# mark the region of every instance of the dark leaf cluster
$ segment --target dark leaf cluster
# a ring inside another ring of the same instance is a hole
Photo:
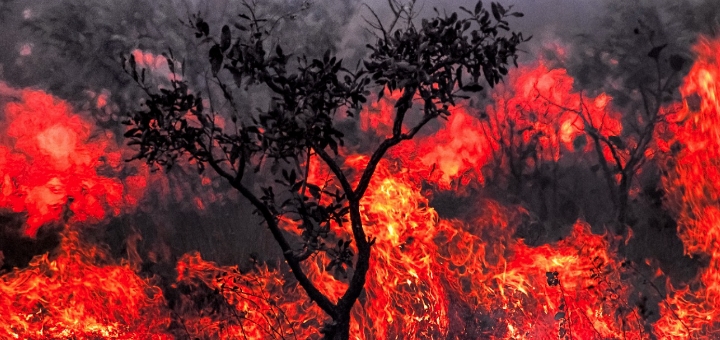
[[[506,18],[523,16],[521,13],[513,12],[496,3],[492,3],[490,12],[483,6],[482,2],[478,2],[473,11],[461,7],[464,17],[456,13],[441,15],[436,9],[437,17],[430,19],[423,19],[419,28],[412,24],[392,32],[384,32],[374,45],[368,45],[371,54],[364,64],[376,84],[383,86],[377,97],[382,97],[385,88],[391,91],[398,89],[418,91],[422,98],[426,114],[449,114],[447,107],[455,104],[455,98],[465,98],[456,94],[458,89],[467,92],[478,92],[484,90],[479,80],[483,77],[492,88],[507,72],[508,65],[517,63],[517,45],[528,40],[520,33],[511,32],[508,37],[499,33],[510,30]]]
[[[137,146],[137,152],[133,159],[144,159],[150,164],[171,168],[179,157],[186,154],[200,166],[209,160],[209,154],[204,147],[208,130],[219,130],[208,122],[213,119],[204,112],[201,94],[194,95],[190,91],[186,83],[181,81],[172,81],[172,89],[162,89],[158,92],[147,91],[148,98],[144,101],[143,109],[130,115],[124,123],[130,127],[123,136],[128,140],[128,144]],[[138,72],[135,57],[131,55],[127,63],[129,67],[126,71],[137,81],[143,83],[145,70]]]

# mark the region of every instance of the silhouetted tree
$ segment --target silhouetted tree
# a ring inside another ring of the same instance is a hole
[[[196,37],[209,44],[207,81],[204,95],[189,85],[172,54],[166,56],[172,75],[167,86],[159,88],[146,82],[145,72],[132,55],[127,61],[127,71],[147,93],[143,108],[129,114],[127,138],[138,149],[135,158],[169,170],[181,156],[188,157],[201,172],[210,167],[251,203],[269,228],[294,276],[310,298],[331,318],[322,331],[327,339],[348,339],[351,309],[362,292],[370,265],[370,256],[375,239],[364,230],[359,203],[367,189],[376,167],[389,149],[403,141],[412,139],[429,121],[449,116],[448,108],[464,97],[462,93],[483,91],[482,78],[491,86],[497,84],[517,58],[517,46],[526,40],[521,34],[509,31],[508,18],[523,16],[496,3],[487,8],[479,1],[473,9],[461,8],[461,15],[436,13],[435,17],[415,23],[414,0],[402,7],[393,1],[390,6],[395,18],[386,25],[371,11],[376,21],[368,22],[377,35],[374,44],[368,45],[369,55],[353,70],[348,69],[329,51],[317,59],[300,55],[293,58],[271,39],[276,23],[284,18],[259,17],[254,3],[245,2],[237,23],[222,26],[218,36],[211,34],[213,24],[196,15],[189,22]],[[337,115],[340,110],[350,117],[358,115],[370,92],[374,88],[380,99],[386,91],[401,91],[395,106],[392,134],[380,143],[361,172],[353,174],[343,163],[342,153],[343,137]],[[330,259],[327,266],[350,276],[347,289],[338,301],[332,301],[306,274],[302,263],[318,253],[324,253]],[[246,110],[242,92],[258,87],[271,93],[272,102],[268,110]],[[332,173],[338,186],[320,185],[307,181],[312,158],[318,158]],[[347,240],[333,233],[331,226],[350,223],[352,234]],[[298,237],[283,230],[282,222],[290,220],[302,231]],[[420,110],[411,110],[418,103]]]

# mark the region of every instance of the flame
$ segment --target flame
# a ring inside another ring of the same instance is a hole
[[[360,321],[375,338],[436,338],[446,334],[448,326],[446,292],[441,283],[441,278],[437,273],[437,263],[433,256],[438,250],[433,238],[437,231],[438,223],[437,213],[430,207],[427,200],[407,176],[395,177],[384,164],[378,170],[362,202],[363,220],[368,234],[376,238],[371,261],[371,269],[366,287],[367,298]],[[362,164],[368,159],[362,159]]]
[[[599,134],[605,137],[620,135],[622,128],[619,113],[610,110],[611,97],[603,93],[595,97],[589,97],[573,89],[574,80],[565,69],[557,68],[550,69],[545,63],[541,62],[533,66],[523,66],[511,73],[509,85],[502,87],[493,94],[494,104],[486,108],[489,115],[487,126],[497,140],[506,140],[505,144],[522,143],[536,147],[539,151],[538,160],[543,161],[558,161],[563,150],[561,146],[570,151],[578,149],[577,139],[586,138],[585,133],[588,128],[597,129]],[[580,143],[580,150],[587,152],[593,148],[589,143]],[[517,141],[513,141],[512,133],[517,133]]]
[[[684,100],[675,116],[675,124],[671,125],[676,141],[684,146],[678,153],[665,184],[666,188],[675,200],[671,202],[678,214],[678,234],[684,245],[685,253],[690,255],[703,254],[708,257],[708,264],[690,284],[675,288],[669,281],[667,285],[672,292],[661,306],[661,319],[654,324],[655,332],[662,337],[675,339],[696,338],[711,338],[720,336],[720,324],[717,320],[720,313],[720,209],[720,123],[720,40],[701,38],[695,49],[698,56],[680,89]]]
[[[440,218],[409,171],[392,171],[391,162],[382,161],[361,205],[367,233],[376,239],[366,286],[366,296],[353,312],[357,323],[353,326],[355,338],[460,338],[475,337],[499,339],[549,338],[564,334],[579,338],[641,338],[642,323],[635,308],[627,305],[631,289],[620,279],[626,272],[621,260],[615,255],[617,240],[605,235],[593,235],[586,223],[578,222],[569,237],[555,244],[532,248],[513,236],[519,223],[527,213],[519,208],[509,208],[492,201],[478,203],[479,217],[470,224]],[[322,260],[313,277],[328,292],[341,293],[346,286],[344,282],[323,271]],[[477,324],[474,331],[465,319],[466,315],[485,315],[495,321]],[[368,158],[363,155],[349,158],[346,164],[361,170]],[[327,170],[313,162],[313,179],[330,179]],[[466,324],[466,329],[459,332],[451,329],[451,322]],[[347,235],[350,230],[339,230]]]
[[[519,228],[542,228],[524,208],[481,198],[465,208],[473,218],[464,221],[444,219],[433,209],[424,184],[460,195],[466,186],[482,186],[496,170],[507,176],[513,154],[534,147],[537,154],[519,159],[529,168],[543,162],[557,162],[570,153],[583,158],[593,147],[586,137],[589,130],[609,139],[622,133],[621,115],[611,108],[612,97],[601,93],[593,98],[573,89],[573,80],[564,68],[551,68],[542,62],[519,67],[492,94],[492,104],[480,110],[467,103],[456,107],[434,133],[400,144],[379,164],[360,207],[367,234],[375,240],[365,290],[353,310],[352,339],[468,339],[591,339],[710,338],[719,336],[718,311],[720,304],[720,206],[720,101],[716,79],[720,79],[720,42],[702,38],[696,49],[699,56],[680,90],[685,100],[655,146],[668,153],[675,141],[684,145],[670,165],[664,184],[678,218],[679,234],[687,254],[708,256],[709,263],[691,284],[675,287],[668,281],[659,319],[650,325],[633,301],[644,294],[630,266],[617,253],[625,239],[592,233],[590,224],[578,219],[562,240],[534,247],[517,237]],[[7,338],[303,338],[317,338],[328,317],[311,302],[284,267],[258,262],[249,270],[215,264],[192,252],[181,257],[176,266],[177,276],[165,295],[155,280],[143,279],[129,260],[113,261],[100,247],[83,242],[76,230],[66,230],[57,253],[37,256],[26,269],[16,269],[0,276],[4,321],[0,322],[0,335]],[[62,219],[65,207],[74,214],[72,222],[100,220],[118,214],[125,205],[136,205],[149,181],[160,181],[161,196],[179,196],[201,209],[224,197],[214,192],[202,197],[182,195],[187,189],[165,178],[153,179],[144,170],[124,181],[100,175],[102,167],[119,168],[122,157],[110,135],[93,136],[94,126],[73,114],[67,104],[39,91],[22,91],[22,100],[7,105],[0,143],[0,207],[28,214],[25,232],[31,236],[45,223]],[[349,278],[333,268],[323,252],[304,263],[309,278],[334,302],[344,293]],[[393,107],[399,93],[390,93],[360,115],[360,128],[377,138],[391,133]],[[313,157],[307,180],[327,188],[336,187],[330,171]],[[370,157],[343,149],[345,166],[353,170],[350,178],[356,180]],[[163,58],[135,50],[138,64],[160,68]],[[338,238],[348,239],[351,234],[348,223],[331,225]],[[282,220],[281,224],[288,232],[301,233],[294,221]],[[214,177],[202,177],[199,186],[214,188]],[[665,276],[652,261],[647,261],[657,280]],[[607,148],[601,156],[613,160]]]
[[[178,262],[177,267],[178,277],[175,286],[191,292],[183,296],[178,310],[187,336],[202,338],[259,339],[309,338],[319,330],[318,320],[322,320],[322,311],[303,296],[298,286],[287,284],[279,271],[270,269],[267,265],[257,265],[253,272],[243,273],[236,267],[221,267],[214,263],[202,260],[199,253],[185,254]],[[202,287],[209,289],[210,293],[201,291]],[[207,303],[197,303],[203,300]]]
[[[101,248],[81,241],[77,231],[65,231],[58,254],[51,256],[47,254],[34,258],[27,268],[15,270],[0,277],[0,309],[3,319],[0,323],[0,336],[5,339],[118,338],[170,339],[165,333],[170,321],[160,289],[136,274],[134,268],[127,263],[114,263]]]
[[[625,272],[620,260],[615,254],[606,236],[592,234],[587,223],[578,222],[569,236],[562,241],[534,248],[527,246],[521,241],[514,241],[508,231],[482,230],[470,233],[456,227],[447,229],[448,246],[444,257],[449,269],[447,275],[456,292],[464,292],[461,296],[466,313],[486,316],[488,325],[479,324],[475,330],[468,326],[458,334],[457,338],[475,337],[503,339],[563,338],[567,336],[580,339],[640,338],[642,325],[634,308],[626,305],[630,293],[629,286],[622,284],[621,275]],[[498,220],[489,216],[477,222],[480,228],[513,228],[502,218]],[[482,238],[479,234],[495,234],[497,238]],[[490,203],[491,210],[503,208]]]
[[[418,141],[418,148],[419,160],[423,168],[429,168],[435,166],[440,175],[436,180],[441,189],[450,189],[453,180],[460,180],[460,186],[464,186],[474,180],[482,184],[484,180],[482,173],[482,167],[490,161],[493,154],[493,144],[486,134],[481,122],[470,114],[462,107],[456,107],[451,110],[452,115],[448,119],[446,126],[436,134]]]
[[[122,154],[109,134],[92,135],[96,132],[93,125],[72,112],[68,104],[41,91],[22,90],[21,100],[7,104],[4,110],[4,120],[8,123],[0,129],[5,137],[0,140],[0,208],[27,213],[25,234],[33,238],[42,225],[60,219],[66,206],[73,213],[75,221],[99,221],[107,217],[119,214],[123,208],[132,207],[142,195],[141,179],[131,177],[128,189],[119,178],[102,176],[101,174],[120,169]]]
[[[158,55],[151,52],[138,49],[134,49],[131,53],[135,60],[138,69],[145,69],[159,80],[172,80],[181,81],[183,77],[174,70],[179,70],[181,66],[180,63],[176,62],[171,65],[165,55]]]
[[[457,192],[473,183],[484,185],[486,172],[507,174],[517,161],[509,158],[518,156],[524,167],[531,168],[543,162],[557,162],[564,153],[579,151],[589,153],[594,147],[587,139],[587,131],[594,130],[603,137],[619,136],[622,132],[621,114],[611,108],[612,97],[604,93],[591,97],[573,89],[574,79],[562,68],[549,68],[543,61],[530,65],[524,65],[510,72],[507,83],[499,84],[492,94],[492,104],[480,110],[461,104],[450,109],[451,114],[441,128],[431,135],[418,137],[412,141],[403,143],[388,152],[391,159],[398,160],[406,170],[413,173],[412,177],[433,185],[440,190],[453,190]],[[380,136],[391,134],[395,94],[381,100],[361,115],[361,128]],[[615,161],[608,147],[603,144],[603,157],[610,161]],[[619,149],[621,162],[627,156]]]

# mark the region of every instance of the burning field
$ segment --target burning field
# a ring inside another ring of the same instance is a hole
[[[616,104],[611,93],[581,89],[561,58],[540,58],[520,63],[483,97],[469,97],[446,109],[449,115],[393,148],[379,161],[359,204],[360,217],[371,248],[364,288],[351,309],[350,339],[720,339],[720,87],[720,39],[700,35],[693,46],[692,60],[664,51],[664,45],[649,50],[648,63],[659,63],[656,88],[633,93],[637,106]],[[328,313],[308,293],[276,250],[225,266],[205,258],[201,251],[178,253],[169,239],[143,243],[144,235],[135,228],[112,246],[103,234],[111,225],[136,223],[158,206],[178,207],[201,216],[248,203],[211,168],[198,177],[193,171],[202,158],[179,161],[172,172],[154,171],[151,165],[133,160],[137,147],[77,107],[47,91],[0,85],[0,339],[320,339],[329,326]],[[356,116],[344,111],[333,118],[349,131],[345,144],[333,146],[351,185],[360,184],[375,147],[394,134],[395,115],[405,93],[400,89],[375,91]],[[298,263],[309,281],[334,304],[342,300],[351,284],[359,251],[352,222],[338,217],[317,233],[333,234]],[[296,186],[308,205],[332,206],[344,188],[334,169],[309,153],[296,168],[304,169],[307,179]],[[176,85],[182,82],[169,58],[134,49],[132,62]],[[284,235],[304,238],[310,232],[304,221],[277,213],[276,222]],[[258,220],[249,217],[232,222],[261,230]],[[217,116],[212,124],[226,130],[231,118]],[[278,169],[292,186],[296,185],[295,171]],[[95,110],[110,104],[102,96],[92,104]],[[409,132],[420,115],[398,127]],[[245,181],[266,185],[260,175]],[[571,53],[555,45],[553,54]]]

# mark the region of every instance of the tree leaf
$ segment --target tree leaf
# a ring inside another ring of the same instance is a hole
[[[662,50],[666,47],[667,47],[667,43],[653,48],[651,50],[648,54],[648,56],[656,60],[658,60],[660,54]]]
[[[501,20],[501,16],[498,3],[492,2],[491,4],[491,8],[493,16],[497,21],[499,21]]]
[[[212,72],[215,77],[222,66],[224,56],[221,49],[219,45],[215,44],[209,51],[209,56],[211,67]]]
[[[198,37],[207,36],[209,35],[209,26],[202,18],[198,18],[196,22],[196,27],[199,33],[195,35]]]
[[[296,182],[290,186],[290,191],[297,192],[302,188],[302,186],[305,181],[304,180]]]
[[[321,190],[318,186],[311,183],[307,183],[306,186],[311,195],[316,199],[320,199],[321,194]]]
[[[625,149],[625,144],[623,140],[618,136],[612,136],[608,137],[608,139],[611,143],[617,147],[622,150]]]
[[[123,136],[126,138],[135,137],[140,130],[139,128],[133,128],[125,132]]]
[[[133,54],[131,54],[129,58],[129,62],[130,68],[132,72],[133,79],[137,82],[138,78],[136,66],[137,66],[135,58]]]
[[[474,14],[477,15],[482,11],[483,7],[482,1],[480,0],[479,0],[476,5],[474,9]]]
[[[335,155],[338,155],[338,146],[337,142],[333,139],[331,138],[329,138],[327,139],[328,145]]]
[[[479,92],[483,90],[484,89],[483,86],[482,86],[477,83],[471,83],[461,87],[462,90],[468,92]]]
[[[669,59],[669,63],[672,69],[677,72],[680,72],[685,64],[686,60],[681,56],[677,54],[672,54]]]
[[[224,25],[221,32],[220,47],[223,52],[227,50],[230,47],[231,43],[231,32],[228,26]]]

